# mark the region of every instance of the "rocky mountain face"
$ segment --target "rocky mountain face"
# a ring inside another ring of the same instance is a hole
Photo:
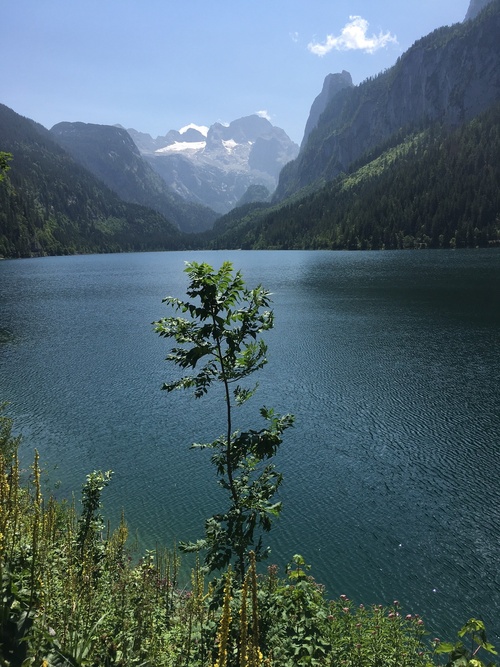
[[[437,122],[452,126],[465,122],[488,108],[500,98],[500,0],[491,0],[488,8],[473,19],[448,27],[444,27],[417,41],[397,62],[392,68],[356,87],[345,86],[333,93],[315,126],[306,137],[297,159],[287,165],[282,171],[274,200],[279,201],[307,186],[319,185],[349,170],[351,166],[376,147],[388,141],[397,133],[403,133]],[[472,14],[484,0],[472,0],[468,14]],[[317,113],[314,109],[313,119],[308,126],[314,125]]]
[[[211,228],[218,214],[207,208],[189,203],[168,187],[163,180],[142,157],[134,142],[126,130],[118,127],[77,122],[61,122],[50,129],[53,139],[79,163],[102,181],[122,199],[127,202],[147,206],[160,213],[180,229],[187,232],[202,231]]]
[[[317,125],[321,115],[336,94],[345,88],[353,88],[352,78],[349,72],[343,70],[342,73],[330,74],[325,78],[321,93],[316,97],[311,107],[310,113],[306,125],[302,145],[305,144],[311,132]]]
[[[475,18],[492,0],[471,0],[465,19],[466,20],[471,20]]]
[[[142,155],[171,188],[188,201],[208,206],[219,213],[225,213],[237,205],[250,186],[260,185],[274,192],[282,167],[298,155],[298,147],[282,129],[274,126],[267,120],[256,114],[233,121],[228,126],[217,123],[208,128],[190,125],[178,131],[172,130],[163,137],[154,138],[130,128],[128,131]]]

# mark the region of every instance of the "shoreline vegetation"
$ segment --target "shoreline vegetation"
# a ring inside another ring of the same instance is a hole
[[[118,527],[111,532],[102,512],[101,496],[113,473],[94,471],[87,476],[79,503],[47,497],[42,486],[42,468],[36,449],[30,469],[20,470],[18,452],[21,438],[13,436],[13,421],[3,413],[0,417],[0,575],[2,598],[0,609],[0,665],[4,667],[123,666],[194,666],[198,667],[325,665],[428,667],[441,664],[476,667],[492,663],[482,662],[477,651],[494,653],[481,622],[472,618],[460,633],[469,637],[468,642],[448,643],[430,635],[419,615],[406,614],[397,601],[389,606],[356,604],[345,595],[327,600],[323,586],[309,574],[310,566],[296,553],[282,575],[274,564],[258,573],[252,556],[244,582],[239,582],[230,566],[210,580],[199,561],[192,570],[190,587],[180,588],[178,581],[180,558],[176,548],[148,550],[139,557],[128,544],[128,529],[124,515]]]

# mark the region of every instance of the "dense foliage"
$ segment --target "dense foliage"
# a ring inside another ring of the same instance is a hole
[[[9,170],[9,162],[12,158],[12,155],[8,153],[2,151],[1,153],[0,151],[0,182],[5,177],[5,173]]]

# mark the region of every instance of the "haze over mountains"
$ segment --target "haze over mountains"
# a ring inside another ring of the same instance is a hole
[[[271,194],[276,187],[279,174],[284,165],[298,155],[298,147],[281,128],[275,127],[266,119],[256,114],[233,121],[227,125],[216,123],[209,127],[189,125],[179,131],[171,130],[165,136],[154,139],[150,136],[129,128],[129,133],[145,159],[173,190],[189,201],[205,205],[220,213],[226,213],[236,205],[251,185],[264,185]]]
[[[198,232],[211,228],[217,216],[215,212],[207,207],[186,202],[184,198],[171,189],[164,181],[141,156],[137,147],[127,131],[118,127],[92,124],[62,122],[54,126],[50,131],[53,138],[64,149],[80,164],[98,178],[125,201],[149,207],[160,213],[182,230],[186,232]]]
[[[12,169],[0,187],[0,251],[8,256],[96,250],[101,240],[107,248],[145,249],[177,247],[315,247],[338,248],[456,247],[500,244],[500,0],[472,0],[464,22],[438,29],[417,41],[391,68],[355,87],[348,71],[327,75],[323,88],[312,104],[300,150],[282,130],[256,114],[223,125],[218,122],[210,127],[190,125],[155,139],[136,130],[80,123],[58,123],[50,132],[5,107],[0,115],[0,149],[13,153]],[[91,193],[82,191],[83,183],[91,184],[89,171],[93,179],[91,189],[106,188],[121,201],[119,214],[90,207]],[[155,233],[135,229],[129,238],[131,214],[124,202],[143,207],[140,217],[144,221],[155,212]],[[63,197],[54,198],[52,183],[63,184],[68,197],[78,204],[62,206]],[[76,164],[74,174],[86,172],[89,176],[68,182],[70,159]],[[84,229],[95,229],[93,246],[84,245]],[[78,227],[78,242],[71,243],[68,225]],[[30,163],[45,164],[43,173],[28,169]],[[64,148],[65,173],[56,172]],[[217,215],[230,211],[214,223]]]

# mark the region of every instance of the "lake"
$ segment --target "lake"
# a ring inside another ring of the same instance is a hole
[[[276,326],[267,335],[269,364],[258,374],[259,391],[241,413],[241,427],[259,426],[258,409],[261,405],[296,414],[296,427],[287,431],[276,462],[284,477],[281,495],[285,510],[270,535],[271,561],[283,568],[295,553],[301,553],[332,596],[344,594],[363,604],[401,602],[406,613],[420,613],[433,635],[454,640],[456,630],[471,616],[483,617],[493,643],[499,643],[500,623],[500,250],[457,251],[332,252],[284,251],[155,253],[44,258],[0,261],[0,399],[10,401],[9,413],[23,434],[22,458],[26,466],[38,447],[49,487],[59,497],[78,494],[88,472],[111,469],[115,475],[103,498],[107,516],[116,523],[123,508],[142,549],[202,536],[204,519],[218,509],[220,497],[206,452],[189,450],[191,442],[212,440],[223,431],[223,409],[218,391],[197,401],[186,392],[166,393],[159,388],[175,371],[164,360],[170,345],[153,332],[152,322],[170,313],[161,301],[167,295],[183,297],[188,282],[183,270],[185,261],[205,261],[217,267],[226,259],[241,270],[250,288],[260,283],[272,292]]]

